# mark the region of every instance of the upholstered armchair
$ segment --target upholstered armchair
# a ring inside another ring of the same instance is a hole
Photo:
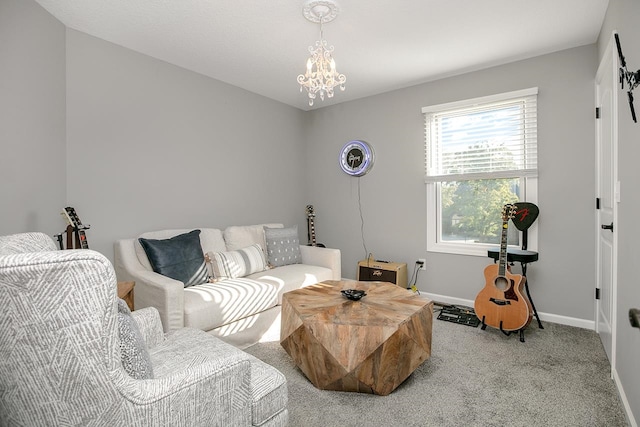
[[[41,233],[25,233],[0,237],[0,403],[0,425],[87,425],[248,426],[252,425],[281,426],[287,423],[287,390],[285,378],[274,368],[202,331],[185,328],[164,335],[157,310],[150,308],[129,312],[117,298],[117,283],[112,264],[100,253],[90,250],[57,250],[54,240]],[[146,360],[152,365],[145,371],[136,373],[134,369]],[[123,335],[123,325],[129,320],[134,333]],[[132,346],[144,355],[131,351]],[[134,358],[125,362],[125,356]]]

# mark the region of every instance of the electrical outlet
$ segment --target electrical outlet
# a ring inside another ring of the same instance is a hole
[[[419,269],[422,270],[426,270],[426,259],[418,259],[416,263],[419,265]]]

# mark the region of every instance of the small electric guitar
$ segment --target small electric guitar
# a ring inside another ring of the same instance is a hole
[[[315,225],[315,214],[313,205],[307,205],[306,208],[308,228],[308,239],[309,241],[308,246],[312,246],[325,247],[324,245],[316,242]]]
[[[64,216],[68,224],[72,227],[75,234],[76,239],[76,247],[80,247],[82,249],[89,249],[87,240],[85,230],[91,227],[83,225],[73,207],[66,207],[61,214]]]
[[[507,334],[513,331],[521,330],[527,326],[532,319],[532,311],[531,304],[526,295],[522,292],[526,277],[511,273],[507,266],[507,238],[508,222],[515,215],[516,205],[508,204],[503,207],[502,214],[502,226],[499,262],[491,264],[484,269],[485,286],[478,294],[475,300],[474,307],[476,315],[482,323],[483,330],[487,325],[500,330]]]

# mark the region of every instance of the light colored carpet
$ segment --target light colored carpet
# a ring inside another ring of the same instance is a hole
[[[526,343],[520,343],[517,333],[508,337],[490,327],[485,330],[438,320],[433,319],[432,356],[389,396],[318,390],[304,376],[278,342],[262,343],[250,347],[247,351],[280,370],[288,379],[290,423],[291,427],[410,426],[605,426],[628,426],[616,388],[610,376],[610,368],[598,336],[594,331],[544,322],[545,329],[538,329],[535,319],[525,332]]]

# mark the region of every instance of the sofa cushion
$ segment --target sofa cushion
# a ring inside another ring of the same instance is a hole
[[[235,420],[234,425],[274,426],[279,425],[287,425],[287,410],[288,396],[287,381],[283,374],[274,367],[239,349],[211,335],[198,330],[187,328],[183,328],[168,333],[165,342],[150,351],[154,366],[157,366],[157,377],[161,378],[168,375],[175,375],[175,372],[195,363],[201,364],[203,358],[216,365],[221,367],[236,363],[247,363],[246,377],[250,378],[249,389],[251,404],[251,416],[249,420]],[[193,348],[199,350],[194,353]]]
[[[193,231],[162,240],[153,239],[139,238],[139,241],[143,248],[154,271],[160,274],[183,282],[185,287],[205,283],[208,279],[208,275],[204,257],[199,236],[201,230],[193,230]]]
[[[244,279],[253,279],[273,286],[277,289],[278,299],[278,304],[282,303],[282,294],[289,291],[327,280],[333,280],[333,271],[329,268],[304,264],[293,264],[284,266],[249,275]]]
[[[153,378],[153,370],[149,353],[145,345],[143,337],[125,301],[118,297],[118,312],[117,314],[120,340],[121,360],[124,370],[132,377],[136,379],[149,379]]]
[[[184,289],[184,326],[200,329],[207,331],[260,312],[275,306],[278,300],[277,288],[271,284],[258,281],[247,278],[237,278],[224,280],[214,283],[206,283]]]
[[[264,228],[267,247],[267,260],[270,267],[277,267],[292,264],[301,263],[301,256],[299,244],[297,225],[289,228],[272,228],[266,227]]]
[[[235,251],[215,252],[208,252],[206,258],[210,260],[214,277],[216,281],[221,279],[242,277],[256,272],[263,271],[267,268],[265,257],[262,248],[258,243]]]
[[[237,250],[258,243],[261,247],[266,255],[266,246],[264,228],[265,226],[271,228],[282,228],[284,224],[273,223],[275,224],[266,224],[243,226],[230,226],[225,229],[223,233],[227,251]]]

